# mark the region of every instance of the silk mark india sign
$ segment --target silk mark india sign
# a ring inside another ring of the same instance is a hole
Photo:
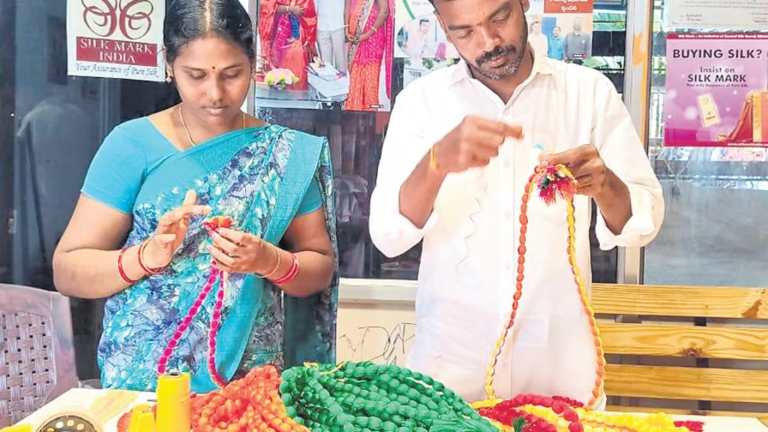
[[[166,76],[162,50],[162,39],[166,0],[67,0],[68,75],[80,76],[129,79],[147,81],[164,81]]]

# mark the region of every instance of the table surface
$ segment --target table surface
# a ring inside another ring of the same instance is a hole
[[[117,423],[120,417],[134,406],[143,403],[154,403],[154,393],[143,393],[107,390],[73,389],[53,401],[20,423],[39,427],[41,423],[60,412],[72,410],[79,411],[88,410],[91,415],[104,424],[104,432],[117,432]],[[711,417],[689,416],[674,416],[675,419],[701,421],[705,424],[704,432],[768,432],[768,428],[755,418],[739,417]]]

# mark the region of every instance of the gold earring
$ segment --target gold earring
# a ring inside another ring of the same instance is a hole
[[[171,71],[167,70],[166,73],[166,77],[165,81],[168,83],[172,83],[172,77],[173,79]]]

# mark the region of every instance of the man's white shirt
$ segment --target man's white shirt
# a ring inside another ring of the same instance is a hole
[[[628,113],[612,83],[598,71],[536,55],[531,76],[517,88],[508,104],[471,76],[465,62],[433,72],[413,82],[398,95],[388,128],[371,205],[370,231],[373,242],[386,256],[398,256],[423,240],[416,306],[418,317],[415,344],[406,361],[408,367],[428,374],[471,401],[484,399],[485,372],[497,339],[511,312],[518,268],[519,214],[523,190],[542,152],[560,152],[585,144],[595,144],[608,168],[629,186],[633,215],[619,235],[613,235],[598,212],[596,232],[601,248],[644,246],[656,236],[665,215],[662,191]],[[523,292],[515,325],[496,367],[495,391],[502,398],[523,392],[571,397],[588,402],[596,377],[595,347],[567,257],[567,210],[563,201],[549,207],[533,196],[529,202]],[[508,139],[488,167],[449,175],[440,189],[432,214],[423,229],[415,226],[399,212],[399,189],[429,149],[470,114],[523,126],[524,139]],[[578,195],[575,200],[577,262],[587,284],[591,281],[589,232],[591,213],[590,198]]]

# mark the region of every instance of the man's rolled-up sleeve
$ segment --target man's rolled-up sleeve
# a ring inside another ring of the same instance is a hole
[[[416,226],[400,213],[400,189],[421,160],[428,152],[432,144],[427,140],[421,123],[424,119],[420,94],[414,92],[415,88],[407,88],[400,93],[392,113],[383,146],[378,172],[376,185],[371,198],[369,226],[371,238],[375,246],[387,257],[395,257],[407,251],[420,242],[428,230],[434,226],[437,216],[433,211],[424,227]]]
[[[642,247],[648,245],[657,235],[664,221],[665,207],[662,189],[626,108],[611,82],[606,77],[597,84],[595,97],[597,101],[605,101],[604,105],[596,102],[595,123],[593,127],[593,142],[598,149],[605,164],[620,179],[627,185],[630,195],[632,215],[620,233],[613,233],[607,226],[601,212],[597,211],[596,233],[601,249],[608,250],[617,247]]]

